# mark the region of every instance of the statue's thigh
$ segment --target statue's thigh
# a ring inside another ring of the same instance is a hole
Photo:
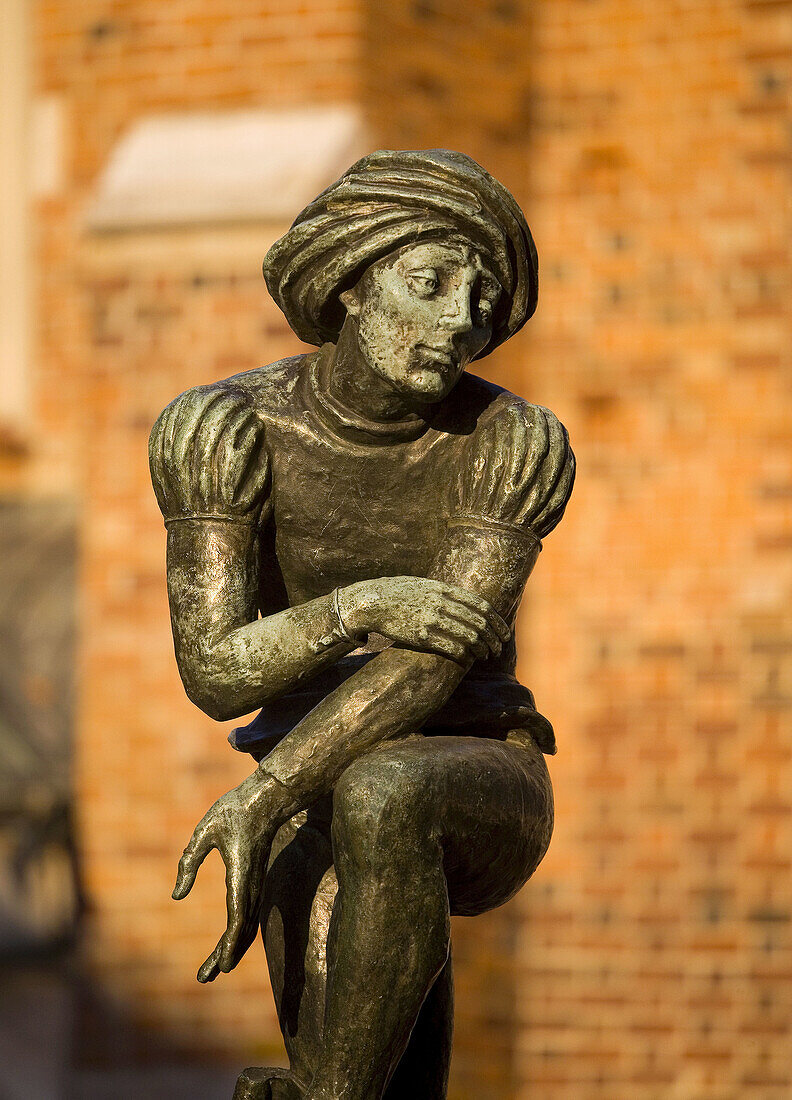
[[[542,753],[531,739],[504,740],[464,736],[436,736],[423,739],[432,798],[438,815],[451,913],[473,916],[503,904],[523,886],[544,856],[550,841],[553,824],[553,797],[549,774]]]

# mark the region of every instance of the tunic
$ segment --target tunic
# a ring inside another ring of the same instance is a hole
[[[236,377],[220,385],[245,394],[262,422],[271,471],[269,496],[263,510],[259,537],[260,563],[260,606],[263,616],[326,594],[336,587],[379,576],[430,576],[450,519],[466,509],[463,472],[480,435],[484,446],[485,426],[504,408],[520,408],[527,404],[505,390],[465,373],[451,394],[424,419],[384,423],[368,421],[337,403],[327,389],[333,346],[327,345],[316,353],[294,357]],[[479,732],[483,736],[502,736],[507,730],[522,729],[532,735],[544,753],[556,752],[552,725],[536,709],[532,693],[515,679],[514,608],[510,620],[513,635],[499,656],[476,661],[446,704],[432,716],[423,733]],[[250,723],[232,730],[231,745],[260,759],[327,695],[389,642],[372,636],[368,644],[278,698],[269,701]]]

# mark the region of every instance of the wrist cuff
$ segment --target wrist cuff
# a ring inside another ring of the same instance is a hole
[[[257,766],[256,770],[261,778],[265,780],[270,780],[276,784],[283,797],[283,805],[281,814],[282,824],[301,808],[299,796],[286,779],[291,777],[280,777],[272,767],[265,767],[266,757]]]
[[[259,519],[256,515],[237,516],[209,513],[188,513],[164,518],[164,524],[166,528],[176,523],[191,521],[199,521],[206,520],[243,526],[254,527],[258,526]]]
[[[449,519],[447,524],[448,528],[457,527],[465,527],[490,532],[502,532],[523,539],[540,551],[542,547],[541,540],[530,527],[515,524],[472,512],[466,512],[454,515]]]
[[[333,591],[332,596],[332,608],[337,627],[344,639],[357,645],[357,640],[354,636],[350,634],[341,614],[339,603],[339,594],[340,590],[337,586]]]

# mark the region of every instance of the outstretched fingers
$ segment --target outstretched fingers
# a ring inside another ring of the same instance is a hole
[[[245,885],[250,876],[249,868],[245,873],[240,865],[227,868],[226,877],[227,928],[217,945],[220,949],[219,969],[228,974],[235,964],[234,954],[245,924],[245,919],[248,914],[251,899],[246,896]]]
[[[187,896],[193,887],[199,869],[208,854],[216,845],[210,834],[210,823],[203,818],[196,828],[179,861],[177,876],[172,896],[176,900],[181,900]]]
[[[259,926],[260,902],[260,890],[256,884],[256,875],[253,866],[243,866],[238,853],[226,868],[226,885],[227,927],[214,949],[199,969],[197,977],[202,984],[213,981],[222,973],[228,973],[237,965],[254,940]]]
[[[202,984],[214,981],[221,971],[219,964],[222,940],[220,941],[213,951],[204,962],[199,969],[197,975],[197,980]]]
[[[235,953],[239,939],[244,929],[246,912],[244,889],[245,876],[242,872],[237,860],[226,861],[226,887],[227,927],[216,946],[198,970],[197,979],[202,984],[214,981],[221,972],[229,972],[236,964]],[[215,845],[211,843],[200,844],[193,849],[191,841],[180,862],[176,889],[173,896],[185,897],[194,883],[197,871],[206,855]],[[184,886],[183,892],[177,895],[180,885]]]

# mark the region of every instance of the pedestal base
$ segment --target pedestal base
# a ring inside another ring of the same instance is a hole
[[[232,1100],[302,1100],[302,1090],[296,1085],[289,1071],[283,1069],[260,1067],[251,1067],[244,1070],[237,1081]]]

